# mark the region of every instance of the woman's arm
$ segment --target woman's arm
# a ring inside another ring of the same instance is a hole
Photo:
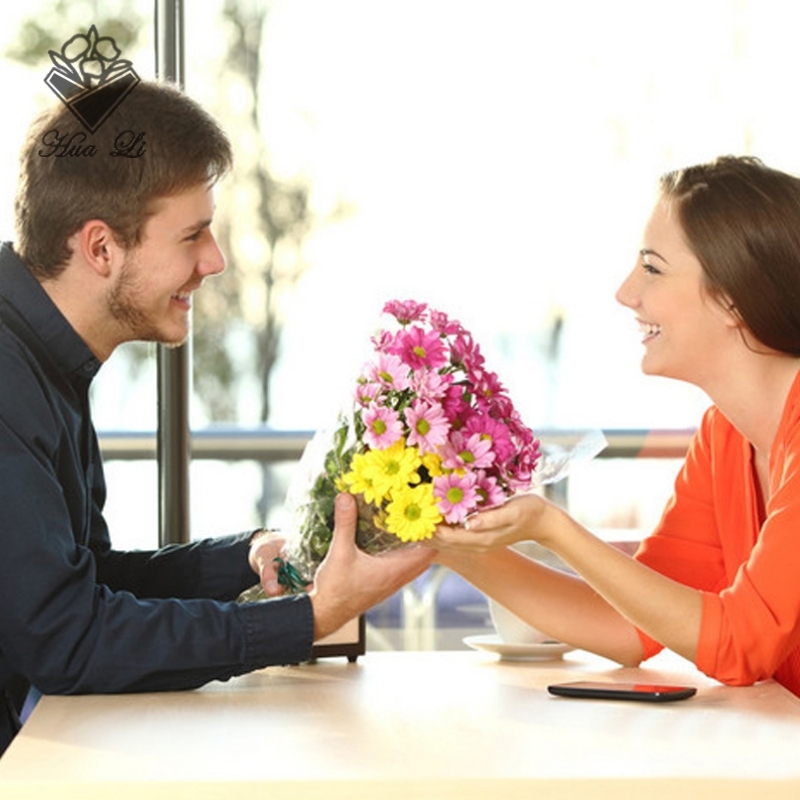
[[[514,499],[501,507],[481,513],[470,519],[468,528],[440,527],[432,543],[440,551],[436,560],[454,570],[535,627],[559,639],[626,664],[639,663],[644,652],[635,627],[688,659],[695,660],[702,612],[702,593],[661,575],[598,539],[561,509],[538,495],[528,495]],[[550,549],[578,573],[578,577],[561,574],[506,549],[507,544],[531,539]]]

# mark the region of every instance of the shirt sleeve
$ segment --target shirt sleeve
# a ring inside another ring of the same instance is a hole
[[[0,417],[0,609],[0,659],[46,693],[124,692],[193,688],[214,679],[226,679],[259,667],[303,661],[309,657],[313,638],[313,617],[310,599],[304,595],[246,604],[210,597],[183,598],[146,596],[165,593],[168,571],[174,567],[212,572],[211,563],[218,554],[228,570],[242,570],[230,562],[238,561],[243,543],[235,541],[178,548],[161,556],[147,555],[148,566],[125,567],[129,573],[150,574],[150,582],[160,590],[141,595],[101,583],[93,551],[75,540],[63,490],[48,460]],[[225,578],[219,596],[229,595],[233,587]],[[103,570],[120,574],[121,566],[105,564]],[[207,588],[212,579],[198,578],[197,588]]]
[[[250,533],[206,539],[189,544],[171,545],[152,551],[116,551],[110,548],[107,537],[93,538],[91,548],[96,560],[98,581],[115,590],[127,590],[139,597],[211,598],[221,600],[234,600],[243,591],[257,582],[257,577],[250,567],[248,561]]]
[[[673,493],[654,532],[644,539],[637,552],[635,558],[658,572],[679,582],[700,590],[719,591],[725,584],[725,568],[716,515],[711,477],[711,457],[710,434],[715,410],[711,409],[705,415],[699,429],[691,441],[687,456],[675,481]],[[655,655],[663,646],[640,630],[639,635],[643,645],[645,658]]]

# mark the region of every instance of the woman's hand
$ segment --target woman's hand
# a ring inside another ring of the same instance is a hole
[[[478,513],[468,518],[463,527],[455,527],[440,525],[430,543],[434,547],[440,550],[457,550],[478,553],[483,553],[526,540],[540,541],[545,531],[543,522],[543,518],[550,505],[542,496],[531,494],[516,497],[501,506]]]

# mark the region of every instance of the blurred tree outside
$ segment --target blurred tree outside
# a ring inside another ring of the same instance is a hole
[[[225,273],[215,279],[214,291],[198,294],[194,333],[194,384],[212,422],[241,421],[243,403],[257,408],[257,423],[266,425],[270,417],[271,376],[278,356],[287,296],[303,273],[302,244],[312,225],[308,185],[302,180],[278,180],[270,169],[268,146],[258,126],[262,108],[261,82],[263,33],[268,13],[265,1],[225,0],[221,14],[226,35],[225,82],[219,82],[213,113],[222,121],[233,143],[236,161],[233,176],[222,184],[215,222],[216,235],[229,264]],[[253,375],[257,384],[254,400]]]
[[[47,15],[39,14],[29,16],[22,21],[14,41],[6,48],[5,57],[35,69],[51,67],[49,50],[60,52],[62,47],[74,34],[87,32],[92,23],[97,27],[101,36],[113,38],[123,57],[134,49],[138,43],[144,21],[141,17],[133,0],[85,0],[77,3],[72,0],[55,0],[49,4]]]
[[[269,422],[273,372],[279,353],[287,300],[305,268],[301,246],[313,223],[309,205],[309,186],[302,180],[278,180],[270,169],[268,147],[259,127],[263,98],[260,89],[262,74],[262,50],[268,13],[265,0],[224,0],[222,15],[226,36],[225,81],[217,84],[218,100],[212,110],[224,123],[235,150],[234,177],[222,183],[215,224],[218,241],[229,263],[225,272],[215,280],[214,292],[199,293],[194,328],[193,380],[212,422],[239,421],[253,398],[257,407],[257,422],[263,426]],[[271,505],[282,502],[282,490],[273,479],[274,471],[270,464],[261,463],[261,495],[257,502],[258,519],[265,520]]]

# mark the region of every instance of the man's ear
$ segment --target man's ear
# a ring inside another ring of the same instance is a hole
[[[100,277],[109,277],[115,270],[116,266],[124,260],[124,250],[118,242],[111,228],[102,220],[94,219],[86,222],[74,236],[74,245],[73,252],[78,252],[82,260]]]

